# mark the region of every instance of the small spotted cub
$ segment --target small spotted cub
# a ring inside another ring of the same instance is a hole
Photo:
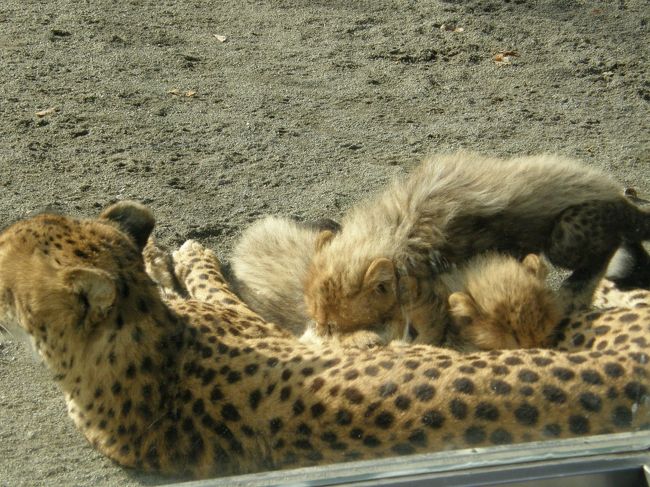
[[[563,309],[559,294],[550,289],[545,282],[549,270],[539,256],[530,253],[521,262],[510,256],[489,253],[474,258],[455,272],[440,276],[451,292],[448,299],[452,324],[449,328],[446,340],[448,346],[463,351],[530,348],[545,348],[553,346],[554,331],[560,320]]]

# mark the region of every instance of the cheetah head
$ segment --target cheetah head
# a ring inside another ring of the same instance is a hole
[[[316,253],[310,267],[305,286],[305,302],[308,311],[316,324],[316,329],[323,334],[346,334],[366,328],[382,332],[394,318],[394,312],[397,302],[397,278],[393,264],[389,259],[381,258],[351,266],[339,265],[339,261],[330,257],[331,252],[327,248],[334,235],[326,230],[321,233],[316,243]]]
[[[15,223],[0,234],[0,322],[13,334],[20,336],[22,330],[28,334],[41,354],[45,348],[55,352],[72,333],[86,339],[114,309],[120,293],[120,283],[129,269],[142,268],[141,250],[153,228],[154,221],[150,211],[136,202],[120,202],[106,209],[97,220],[80,220],[57,215],[43,214]]]
[[[316,243],[316,251],[305,284],[305,303],[308,311],[315,324],[316,332],[322,335],[343,335],[356,332],[363,329],[372,331],[381,337],[381,342],[402,338],[405,326],[402,310],[399,305],[399,282],[396,270],[392,260],[380,257],[374,258],[345,259],[341,260],[331,254],[337,250],[328,248],[334,235],[328,231],[322,231]]]
[[[553,291],[546,286],[545,279],[549,270],[537,255],[529,254],[521,263],[511,257],[492,254],[475,258],[472,265],[466,268],[463,275],[466,287],[463,292],[455,292],[449,296],[450,313],[454,325],[451,330],[453,335],[458,335],[460,347],[471,344],[471,349],[476,348],[484,350],[547,347],[553,345],[554,331],[560,319],[561,313],[559,304]]]

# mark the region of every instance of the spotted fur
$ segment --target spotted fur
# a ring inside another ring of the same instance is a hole
[[[43,215],[16,223],[0,234],[0,317],[5,325],[27,332],[66,396],[70,417],[94,447],[123,466],[204,477],[460,448],[486,446],[648,428],[648,362],[649,307],[615,308],[566,316],[559,350],[529,349],[462,354],[425,345],[388,347],[370,351],[309,346],[276,325],[265,322],[230,292],[220,273],[216,256],[195,242],[187,242],[172,258],[176,274],[191,297],[164,297],[147,274],[139,247],[148,235],[143,225],[124,227],[114,221],[114,211],[90,220]],[[118,213],[139,212],[125,204]]]

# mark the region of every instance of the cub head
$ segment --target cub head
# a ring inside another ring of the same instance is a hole
[[[393,322],[401,312],[398,297],[398,279],[396,270],[392,260],[384,257],[362,257],[363,253],[347,252],[332,245],[337,237],[328,230],[321,232],[316,243],[316,251],[305,284],[305,301],[308,312],[315,323],[317,332],[326,335],[351,333],[363,329],[375,330],[380,335],[385,336],[386,327],[391,327]]]
[[[114,310],[119,299],[124,293],[124,283],[132,279],[135,274],[144,273],[140,249],[141,242],[146,241],[153,226],[153,218],[147,209],[137,203],[123,202],[109,208],[97,219],[88,220],[43,214],[16,223],[0,233],[0,322],[11,331],[23,330],[31,336],[40,351],[57,349],[72,337],[87,339],[97,330]]]
[[[560,319],[560,306],[553,292],[544,284],[548,269],[538,256],[530,254],[520,263],[514,258],[490,254],[470,261],[462,271],[463,291],[451,293],[448,300],[452,322],[451,334],[460,347],[473,350],[481,350],[547,347],[552,346],[553,332]]]

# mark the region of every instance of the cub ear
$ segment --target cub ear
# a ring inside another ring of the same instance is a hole
[[[548,274],[548,267],[544,262],[538,255],[534,254],[529,254],[523,259],[522,263],[525,269],[533,275],[542,280],[546,278]]]
[[[480,312],[476,303],[472,297],[465,293],[461,292],[454,292],[449,296],[448,301],[450,308],[450,314],[455,324],[459,327],[464,327],[469,325],[479,317]]]
[[[155,219],[151,211],[145,206],[135,201],[129,200],[125,200],[116,203],[108,207],[100,214],[100,218],[106,219],[116,223],[120,229],[132,238],[141,251],[146,244],[148,238],[152,232],[155,224]]]
[[[334,237],[335,233],[329,230],[322,230],[318,235],[315,242],[315,249],[318,253],[326,244],[330,242],[333,237]]]
[[[94,323],[104,318],[115,302],[116,296],[116,286],[114,281],[107,272],[97,269],[79,267],[66,270],[64,274],[64,282],[67,287],[84,302],[88,308],[86,314],[84,323]]]
[[[395,291],[396,283],[396,278],[394,264],[389,258],[377,258],[369,266],[364,277],[363,285],[366,289],[371,288],[380,294],[386,294],[390,291]]]

